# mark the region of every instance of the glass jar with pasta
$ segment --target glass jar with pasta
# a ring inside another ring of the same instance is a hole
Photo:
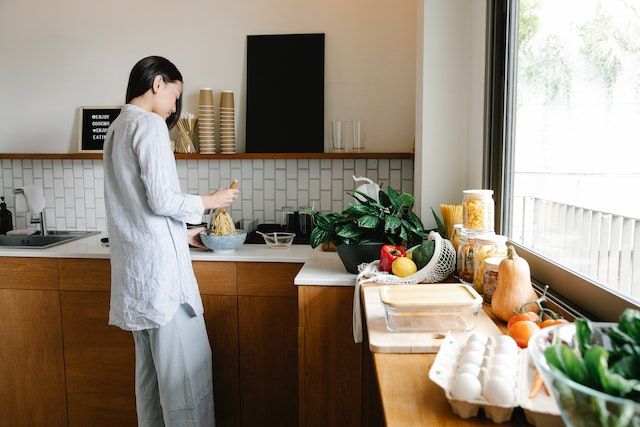
[[[460,235],[460,243],[457,254],[457,264],[458,276],[461,282],[469,284],[473,284],[474,272],[474,254],[476,243],[475,235],[466,231],[467,230],[462,229]]]
[[[476,244],[474,254],[474,260],[473,287],[478,293],[483,294],[483,279],[485,267],[484,261],[488,258],[494,257],[503,258],[507,256],[507,248],[506,246],[507,236],[497,235],[493,233],[488,233],[476,236]]]
[[[467,190],[463,191],[463,225],[465,229],[472,230],[476,232],[494,232],[494,211],[493,190],[476,189],[478,190]]]

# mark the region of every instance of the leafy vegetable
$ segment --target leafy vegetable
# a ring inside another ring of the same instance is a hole
[[[417,248],[413,250],[412,258],[416,265],[418,269],[424,268],[429,262],[433,256],[435,249],[435,241],[431,240],[424,240]]]
[[[380,190],[378,196],[379,202],[364,193],[357,190],[347,193],[353,196],[359,203],[351,205],[341,213],[331,213],[323,215],[319,213],[314,214],[315,226],[311,233],[310,244],[314,248],[323,243],[327,244],[332,241],[336,246],[342,244],[359,244],[371,242],[390,243],[394,245],[401,245],[412,246],[420,243],[425,238],[426,234],[421,220],[412,210],[415,200],[412,195],[404,192],[398,192],[389,186],[386,191]]]
[[[611,395],[625,398],[640,402],[640,311],[627,309],[620,315],[617,325],[604,332],[611,345],[609,350],[596,341],[596,335],[590,322],[584,319],[576,319],[576,350],[563,343],[558,343],[547,348],[544,353],[548,364],[576,382]],[[602,420],[608,419],[608,412],[602,412],[602,408],[594,407]]]
[[[598,345],[594,345],[585,352],[584,357],[584,363],[589,373],[589,379],[592,386],[608,394],[616,396],[624,397],[631,393],[636,385],[640,382],[636,380],[628,380],[617,374],[610,371],[608,365],[609,352],[603,347]],[[584,385],[584,381],[577,381]]]
[[[431,208],[432,213],[434,217],[435,221],[437,225],[437,230],[440,235],[444,238],[448,238],[445,226],[443,222],[438,216],[434,210],[435,209]]]
[[[583,354],[590,348],[592,339],[593,332],[590,323],[585,319],[577,319],[575,323],[576,323],[576,331],[577,341],[580,353]]]

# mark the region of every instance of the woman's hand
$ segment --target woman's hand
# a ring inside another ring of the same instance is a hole
[[[205,248],[206,250],[206,247],[202,242],[199,235],[200,233],[201,232],[206,230],[206,227],[197,227],[195,228],[187,229],[188,244],[193,247],[200,248]]]
[[[211,210],[229,207],[233,202],[237,199],[240,192],[239,189],[221,189],[215,192],[214,192],[207,196],[202,196],[205,209],[211,209]]]

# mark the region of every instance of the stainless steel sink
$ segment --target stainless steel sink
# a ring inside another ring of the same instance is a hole
[[[29,248],[44,249],[83,238],[89,236],[101,233],[97,231],[75,231],[51,230],[47,235],[11,236],[0,235],[0,248]]]

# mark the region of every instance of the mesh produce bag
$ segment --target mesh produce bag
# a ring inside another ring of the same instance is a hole
[[[361,284],[373,282],[384,284],[403,284],[434,283],[442,281],[450,275],[455,269],[456,255],[453,245],[449,240],[443,239],[437,232],[431,231],[427,238],[435,241],[435,248],[433,256],[427,265],[415,273],[405,277],[399,277],[389,273],[379,270],[379,261],[374,261],[368,264],[363,264],[359,266],[358,282]]]
[[[435,241],[435,247],[433,256],[427,265],[412,275],[404,277],[399,277],[389,273],[379,270],[379,261],[374,261],[367,264],[362,264],[358,267],[360,272],[357,277],[356,284],[354,289],[353,312],[353,336],[356,343],[362,342],[362,325],[360,299],[360,285],[373,282],[384,284],[405,284],[434,283],[442,281],[446,278],[454,271],[456,263],[456,253],[452,244],[449,240],[444,239],[436,232],[431,231],[427,238]]]

